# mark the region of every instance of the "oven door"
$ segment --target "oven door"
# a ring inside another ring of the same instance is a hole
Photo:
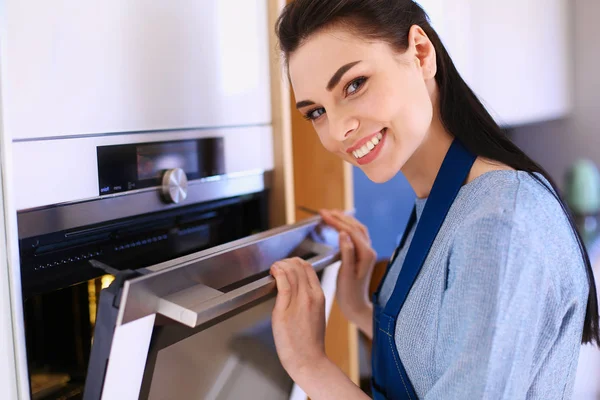
[[[220,399],[286,399],[303,394],[293,383],[280,364],[274,346],[270,320],[276,290],[275,281],[269,274],[269,267],[277,260],[296,256],[307,260],[318,272],[325,292],[328,314],[334,294],[339,257],[336,232],[320,223],[320,219],[316,218],[301,223],[279,228],[141,270],[119,272],[92,260],[95,265],[115,274],[116,278],[112,285],[101,293],[91,355],[83,399]]]

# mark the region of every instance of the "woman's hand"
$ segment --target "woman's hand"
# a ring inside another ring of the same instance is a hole
[[[342,264],[338,275],[336,297],[341,310],[347,318],[358,326],[367,336],[372,337],[372,315],[373,311],[368,292],[373,269],[376,262],[377,254],[371,246],[371,242],[367,228],[353,217],[337,210],[324,210],[320,212],[324,221],[339,232],[339,242]]]
[[[292,379],[298,384],[311,399],[318,400],[340,399],[357,400],[365,400],[369,399],[336,365],[327,358],[324,347],[325,327],[325,298],[318,277],[310,264],[298,257],[277,262],[271,268],[271,274],[275,277],[278,292],[272,318],[272,325],[277,352],[283,366]]]
[[[276,348],[282,365],[294,381],[301,381],[307,370],[311,370],[329,362],[326,356],[324,344],[325,330],[325,297],[318,278],[311,264],[299,258],[293,258],[280,261],[272,265],[271,272],[276,281],[278,292],[272,316],[272,324]]]

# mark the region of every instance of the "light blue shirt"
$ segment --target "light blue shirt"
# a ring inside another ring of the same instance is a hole
[[[402,361],[420,399],[466,400],[471,399],[569,399],[573,389],[589,288],[584,263],[574,235],[560,205],[549,191],[524,171],[491,171],[477,178],[462,187],[442,226],[419,275],[400,313],[395,330],[395,342]],[[384,282],[380,296],[381,305],[390,297],[415,229],[412,230]],[[417,216],[422,214],[426,199],[417,199]]]

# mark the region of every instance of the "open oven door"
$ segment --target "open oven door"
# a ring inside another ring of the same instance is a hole
[[[337,232],[321,223],[318,217],[300,223],[279,228],[140,270],[130,271],[114,271],[108,266],[92,261],[97,266],[116,276],[111,286],[101,293],[84,395],[84,400],[173,399],[208,399],[221,400],[241,398],[250,399],[304,397],[280,365],[273,342],[270,320],[276,289],[274,280],[269,274],[269,268],[275,261],[296,256],[308,260],[318,272],[326,295],[328,316],[334,293],[339,257]]]

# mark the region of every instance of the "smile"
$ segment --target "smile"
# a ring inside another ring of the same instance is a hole
[[[361,159],[369,154],[379,146],[382,141],[386,128],[375,135],[369,140],[365,142],[362,146],[350,152],[356,159]]]

